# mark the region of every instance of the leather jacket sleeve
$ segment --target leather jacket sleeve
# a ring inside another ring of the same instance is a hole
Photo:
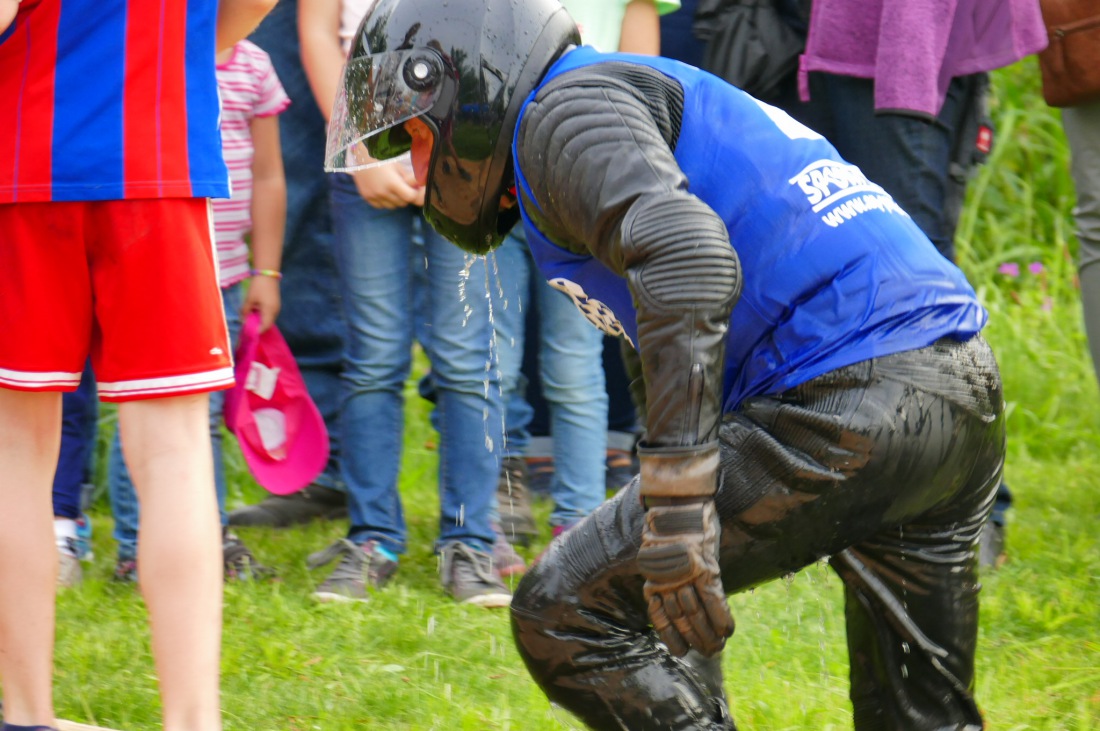
[[[526,110],[518,135],[517,154],[534,200],[523,200],[528,213],[555,244],[579,253],[591,253],[613,271],[627,278],[637,311],[638,343],[647,400],[646,436],[642,448],[672,454],[713,453],[721,414],[723,362],[730,313],[740,292],[740,267],[722,219],[689,191],[689,182],[672,155],[683,111],[683,93],[678,84],[648,67],[611,62],[568,72],[546,84]]]

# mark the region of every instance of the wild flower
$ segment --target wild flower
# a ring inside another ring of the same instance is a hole
[[[1007,262],[1000,264],[997,270],[1000,274],[1014,278],[1020,276],[1020,269],[1018,264],[1014,262]]]

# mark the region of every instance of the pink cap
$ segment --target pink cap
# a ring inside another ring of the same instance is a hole
[[[323,419],[309,395],[294,358],[281,333],[273,326],[260,334],[260,313],[253,312],[246,318],[235,355],[235,386],[225,396],[224,416],[227,427],[236,436],[246,461],[256,481],[271,493],[282,495],[293,493],[309,485],[324,468],[329,458],[329,438]]]

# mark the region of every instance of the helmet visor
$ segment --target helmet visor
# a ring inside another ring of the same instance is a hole
[[[424,47],[378,54],[352,59],[345,65],[342,81],[329,124],[324,170],[346,172],[374,166],[409,151],[412,140],[401,124],[428,111],[440,97],[442,64],[434,51]]]

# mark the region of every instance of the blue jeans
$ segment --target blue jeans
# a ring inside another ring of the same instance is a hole
[[[108,457],[108,491],[115,524],[113,535],[118,544],[118,556],[120,560],[136,559],[139,528],[139,508],[137,495],[123,456],[119,431],[116,430],[110,446]],[[222,453],[222,417],[225,391],[210,392],[210,427],[216,492],[221,522],[224,527],[228,522],[225,504],[226,496],[226,481]],[[240,311],[243,300],[243,285],[239,283],[221,290],[230,340],[235,348],[241,325]]]
[[[529,440],[527,428],[533,411],[526,401],[521,365],[525,339],[524,324],[528,284],[532,279],[539,324],[539,371],[543,395],[549,407],[555,473],[549,490],[555,503],[549,522],[554,526],[570,526],[596,509],[605,499],[605,456],[607,444],[608,401],[602,363],[603,334],[586,320],[569,296],[551,287],[537,272],[525,241],[513,232],[495,253],[505,299],[494,308],[494,319],[500,351],[501,380],[507,400],[505,454],[521,455]]]
[[[292,104],[279,115],[280,137],[287,188],[286,226],[282,262],[281,295],[283,306],[276,323],[291,350],[311,396],[326,423],[330,439],[330,462],[313,483],[333,489],[345,490],[340,473],[339,417],[344,333],[333,248],[327,178],[321,165],[326,142],[325,122],[318,109],[301,64],[297,27],[297,0],[281,0],[249,39],[266,51]]]
[[[499,472],[503,422],[498,370],[491,362],[490,282],[484,258],[465,258],[462,251],[425,226],[423,250],[413,244],[414,229],[422,214],[414,206],[393,210],[375,209],[361,199],[349,175],[333,175],[331,182],[332,220],[346,330],[344,385],[340,432],[343,445],[342,471],[349,494],[350,540],[359,543],[373,538],[397,554],[406,550],[406,529],[398,487],[398,474],[402,457],[405,383],[411,374],[413,344],[420,316],[426,320],[427,342],[422,343],[430,363],[437,403],[434,423],[440,431],[439,472],[440,514],[439,545],[459,540],[482,552],[491,549],[494,537],[489,514]],[[428,312],[418,314],[414,270],[424,266],[428,285],[419,298]]]
[[[98,411],[95,380],[89,363],[83,373],[77,391],[64,393],[62,399],[62,428],[59,458],[53,484],[53,514],[57,516],[76,520],[81,515],[83,493],[86,485],[90,485],[93,480]]]

